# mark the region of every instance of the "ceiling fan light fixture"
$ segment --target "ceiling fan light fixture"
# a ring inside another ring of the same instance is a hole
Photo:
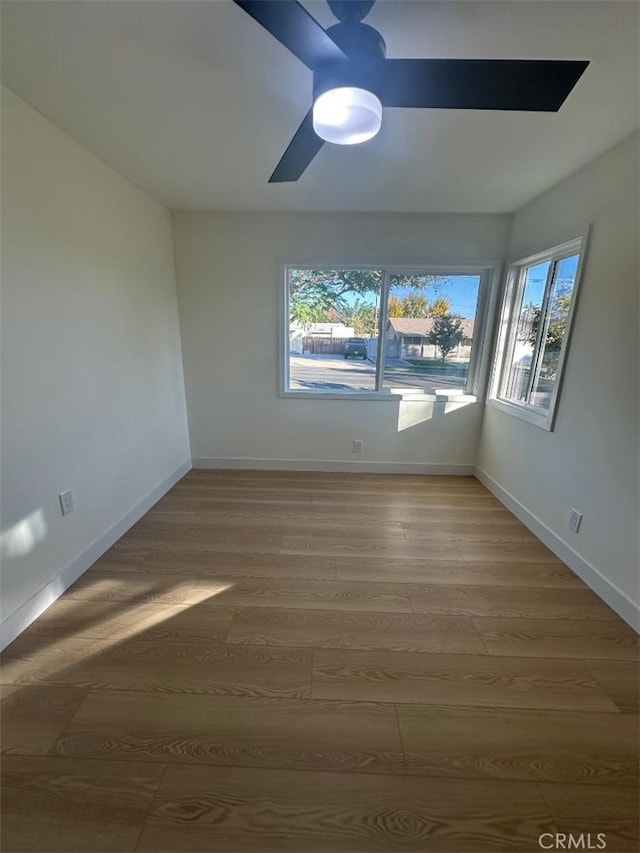
[[[344,86],[326,90],[316,98],[313,107],[313,129],[321,139],[335,144],[350,145],[362,143],[374,137],[380,131],[382,119],[382,105],[380,99],[370,91],[358,87]]]

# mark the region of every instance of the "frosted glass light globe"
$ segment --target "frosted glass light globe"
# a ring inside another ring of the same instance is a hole
[[[313,107],[313,128],[318,136],[328,142],[345,145],[362,143],[374,137],[380,131],[382,116],[382,105],[377,96],[366,90],[354,87],[341,87],[325,91],[315,101]]]

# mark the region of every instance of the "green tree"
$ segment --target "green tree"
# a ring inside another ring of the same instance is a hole
[[[435,316],[432,329],[428,336],[428,341],[439,349],[443,364],[449,352],[450,354],[464,338],[462,320],[458,315],[446,314]]]
[[[571,300],[571,296],[567,294],[556,296],[550,308],[549,321],[546,331],[544,352],[553,353],[558,353],[562,346]],[[525,308],[531,315],[531,323],[528,341],[533,348],[536,344],[541,316],[541,307],[530,305]]]
[[[293,296],[290,301],[290,319],[305,329],[314,323],[321,322],[328,322],[328,310],[318,300],[310,301],[306,301],[298,296]]]
[[[370,304],[362,300],[356,300],[351,308],[344,311],[342,315],[343,321],[345,325],[352,326],[357,335],[371,337],[377,335],[377,313],[375,305]]]
[[[373,269],[339,270],[304,269],[290,269],[289,273],[290,317],[305,328],[316,322],[334,322],[338,316],[345,325],[352,325],[359,335],[377,335],[377,312],[371,298],[378,299],[382,288],[383,271]],[[397,273],[390,277],[391,287],[411,290],[399,301],[394,295],[389,300],[389,316],[400,316],[413,317],[428,316],[431,305],[423,293],[430,288],[437,292],[438,285],[447,279],[441,276]],[[434,305],[442,300],[436,299]]]
[[[399,303],[399,307],[401,312],[398,316],[410,318],[421,318],[427,316],[430,310],[430,305],[427,299],[423,294],[417,293],[410,293],[403,296]]]
[[[431,304],[429,310],[430,316],[435,317],[449,314],[451,306],[449,298],[440,296],[435,299]]]
[[[400,300],[394,293],[389,297],[388,304],[388,316],[391,318],[397,317],[416,318],[422,318],[430,316],[435,316],[448,313],[450,309],[450,301],[445,297],[438,297],[431,303],[423,293],[415,292],[406,294]]]
[[[291,297],[297,294],[304,296],[305,302],[314,298],[324,299],[328,297],[330,301],[340,300],[347,295],[355,295],[361,297],[380,293],[382,284],[383,274],[382,270],[370,269],[342,270],[290,269],[289,274],[289,286]],[[417,292],[422,292],[430,288],[436,289],[440,282],[446,280],[443,276],[423,275],[395,274],[391,276],[391,287],[409,288]]]
[[[389,298],[388,303],[388,317],[395,318],[404,316],[402,306],[396,295],[392,294]]]
[[[382,280],[382,272],[378,270],[332,270],[298,269],[289,271],[289,285],[291,297],[299,295],[306,301],[318,300],[322,302],[329,300],[330,303],[341,302],[343,297],[350,293],[363,297],[369,294],[379,292]]]

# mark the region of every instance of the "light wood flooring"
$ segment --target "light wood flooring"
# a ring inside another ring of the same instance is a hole
[[[638,850],[638,640],[636,634],[473,478],[257,472],[191,472],[174,488],[3,654],[3,851],[181,851],[463,851],[539,851],[541,833],[606,835],[606,853]]]

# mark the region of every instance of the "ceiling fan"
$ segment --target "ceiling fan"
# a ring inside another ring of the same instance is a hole
[[[326,0],[339,22],[325,31],[297,0],[233,0],[239,6],[313,71],[313,107],[306,115],[269,180],[273,183],[297,181],[326,141],[341,144],[356,144],[372,138],[380,130],[383,107],[537,111],[558,111],[589,63],[579,60],[387,59],[384,39],[374,28],[362,22],[376,0]]]

